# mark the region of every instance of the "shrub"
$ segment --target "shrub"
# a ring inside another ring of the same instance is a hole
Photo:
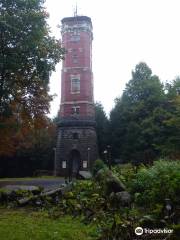
[[[129,187],[129,185],[133,182],[131,181],[135,178],[136,172],[136,166],[135,168],[132,164],[128,163],[130,164],[121,164],[114,166],[112,170],[114,175],[120,179],[127,187],[128,189]]]
[[[147,167],[143,167],[139,170],[131,184],[131,192],[135,193],[135,201],[138,205],[142,206],[151,207],[155,206],[155,204],[163,204],[165,200],[167,198],[171,200],[173,204],[177,204],[180,199],[179,200],[180,192],[180,162],[175,161],[171,161],[159,160],[154,163],[154,165],[148,168]]]
[[[94,163],[92,170],[93,177],[94,176],[95,176],[99,170],[107,168],[107,167],[104,162],[100,159],[97,159]]]

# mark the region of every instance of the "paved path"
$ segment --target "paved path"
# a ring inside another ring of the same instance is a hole
[[[64,179],[62,178],[46,179],[41,178],[43,179],[39,179],[23,180],[24,179],[20,180],[0,180],[0,188],[1,188],[8,185],[22,185],[39,186],[44,187],[44,190],[47,190],[59,187],[60,185],[64,183]]]

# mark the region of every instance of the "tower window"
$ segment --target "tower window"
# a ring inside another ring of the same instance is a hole
[[[74,42],[75,43],[80,41],[80,36],[76,35],[71,36],[71,40],[70,38],[71,42]]]
[[[73,107],[72,108],[72,114],[79,114],[80,112],[80,107],[79,106],[75,106]]]
[[[72,78],[71,79],[71,93],[80,93],[80,77],[74,77]]]
[[[73,63],[78,63],[78,59],[77,58],[73,58]]]
[[[77,54],[73,54],[72,57],[73,64],[74,63],[78,63],[78,58]]]
[[[73,133],[72,137],[74,138],[72,139],[79,139],[79,134],[77,133]]]

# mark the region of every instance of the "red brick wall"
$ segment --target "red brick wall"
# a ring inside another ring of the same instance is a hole
[[[75,42],[71,41],[73,34],[72,32],[65,31],[62,36],[63,45],[67,51],[67,53],[63,62],[63,66],[61,76],[61,98],[60,117],[67,117],[72,115],[72,106],[80,106],[80,116],[94,116],[93,95],[93,76],[91,66],[92,57],[91,55],[92,49],[91,51],[92,45],[92,33],[89,31],[81,31],[75,36],[80,38],[80,40]],[[80,75],[80,93],[71,93],[71,79],[72,75]],[[74,23],[77,27],[77,22],[65,23],[72,27]]]

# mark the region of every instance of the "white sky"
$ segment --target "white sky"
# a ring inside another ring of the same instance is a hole
[[[100,101],[103,105],[107,114],[112,109],[115,98],[121,95],[126,83],[131,79],[131,72],[140,61],[145,61],[152,70],[154,74],[158,75],[162,81],[171,80],[180,74],[180,0],[105,0],[101,1],[95,0],[46,0],[46,7],[50,15],[49,24],[52,30],[52,34],[58,38],[61,38],[60,31],[57,27],[62,18],[73,16],[73,10],[77,3],[79,15],[85,15],[91,17],[93,25],[94,40],[93,41],[93,59],[94,89],[95,101]],[[51,105],[51,112],[50,116],[55,117],[59,109],[60,99],[61,64],[58,64],[55,72],[51,76],[50,86],[51,94],[58,94]]]

